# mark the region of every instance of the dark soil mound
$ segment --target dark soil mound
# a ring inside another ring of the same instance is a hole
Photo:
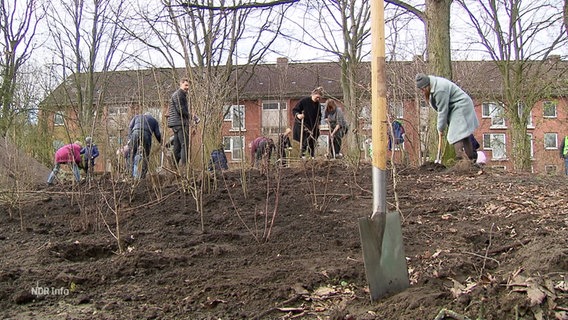
[[[149,319],[433,319],[444,308],[473,319],[566,319],[568,307],[568,242],[567,185],[564,177],[502,174],[404,168],[397,177],[396,197],[390,180],[387,190],[389,210],[400,209],[411,285],[407,291],[370,303],[357,223],[358,218],[371,214],[372,202],[371,168],[367,165],[357,170],[341,161],[311,162],[264,176],[255,171],[229,172],[206,181],[201,203],[195,185],[172,175],[152,176],[135,187],[125,182],[113,182],[108,176],[77,186],[58,185],[30,194],[11,217],[7,207],[0,207],[0,314],[3,318],[24,319]]]

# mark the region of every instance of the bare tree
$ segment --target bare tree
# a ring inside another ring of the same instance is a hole
[[[120,49],[128,45],[126,35],[116,22],[125,19],[123,1],[113,0],[99,0],[85,1],[79,0],[65,1],[61,0],[49,3],[46,7],[48,14],[48,28],[51,41],[54,45],[51,49],[57,59],[60,74],[67,84],[66,88],[73,88],[72,92],[67,92],[63,97],[59,97],[62,101],[50,101],[51,106],[68,106],[71,102],[77,123],[83,135],[92,134],[96,122],[102,111],[100,103],[103,99],[102,95],[106,81],[107,71],[113,71],[125,62],[125,55],[120,53]]]
[[[210,1],[196,1],[189,4],[185,1],[173,0],[164,0],[155,6],[139,5],[136,9],[136,19],[141,22],[134,30],[132,26],[122,25],[126,30],[151,50],[160,54],[173,69],[181,61],[185,68],[185,72],[192,82],[190,90],[190,103],[191,111],[199,114],[205,123],[203,127],[207,132],[203,136],[207,145],[217,146],[221,140],[220,129],[224,116],[222,106],[228,104],[239,104],[239,93],[252,75],[255,66],[263,60],[278,35],[284,14],[294,1],[274,1],[261,6],[254,3],[240,3],[234,6],[213,6]],[[177,81],[180,75],[173,73],[173,81]]]
[[[452,78],[450,37],[450,10],[453,0],[425,0],[424,5],[412,5],[406,1],[392,0],[385,0],[385,2],[395,5],[404,9],[414,15],[424,23],[426,28],[426,35],[427,55],[428,65],[431,73],[450,79]],[[419,9],[424,6],[424,9]]]
[[[27,113],[27,110],[16,107],[13,102],[17,89],[18,77],[20,77],[19,70],[29,59],[36,46],[35,40],[38,23],[43,19],[43,13],[39,11],[35,0],[17,1],[0,0],[0,34],[2,39],[0,41],[0,114],[0,136],[5,137],[15,118],[19,113]]]
[[[568,0],[564,0],[563,16],[564,22],[564,27],[567,37],[568,35]]]
[[[565,78],[567,70],[560,70],[557,63],[559,59],[555,59],[553,53],[567,44],[563,21],[562,0],[545,0],[536,2],[523,0],[491,0],[486,2],[459,0],[461,6],[470,17],[472,29],[477,32],[479,42],[493,60],[502,77],[502,89],[501,96],[493,98],[501,103],[506,117],[512,124],[508,126],[512,139],[512,157],[516,171],[531,171],[530,140],[527,134],[527,127],[530,123],[531,111],[539,100],[554,98],[558,83],[557,79]]]

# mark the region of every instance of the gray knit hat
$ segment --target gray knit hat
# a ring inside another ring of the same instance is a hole
[[[430,85],[430,81],[429,76],[423,73],[420,73],[416,75],[416,84],[417,88],[421,89],[429,85]]]

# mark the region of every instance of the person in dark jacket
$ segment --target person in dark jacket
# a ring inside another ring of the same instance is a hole
[[[279,164],[284,167],[288,166],[287,165],[287,151],[292,148],[292,146],[290,140],[290,135],[293,131],[289,128],[287,128],[284,132],[279,135],[278,147],[279,155]]]
[[[272,152],[275,147],[273,140],[269,138],[261,136],[255,139],[251,144],[251,163],[253,167],[261,166],[261,170],[263,166],[266,167],[270,158],[271,158]]]
[[[294,140],[301,142],[300,156],[304,159],[304,153],[309,150],[310,155],[313,159],[315,156],[315,151],[316,143],[320,133],[319,128],[321,117],[321,112],[320,101],[323,95],[323,87],[318,87],[312,91],[311,96],[301,99],[292,110],[295,119],[293,135]]]
[[[211,152],[211,157],[209,163],[208,170],[211,172],[220,172],[224,170],[228,170],[228,162],[225,153],[223,144],[222,143],[219,147]]]
[[[565,160],[564,161],[565,171],[565,175],[568,175],[568,136],[565,136],[560,145],[559,152],[560,150],[560,157]]]
[[[168,116],[167,123],[169,128],[171,128],[174,134],[173,147],[173,153],[176,164],[185,165],[188,161],[189,156],[188,156],[190,136],[190,127],[191,119],[189,111],[188,99],[189,85],[189,78],[182,78],[180,81],[180,87],[172,94],[168,111]]]
[[[99,152],[97,147],[96,144],[92,143],[92,137],[86,137],[85,142],[86,142],[86,146],[82,148],[80,152],[83,156],[84,160],[83,167],[83,169],[87,178],[90,176],[89,168],[91,168],[91,173],[93,172],[95,164],[95,159],[99,156]]]
[[[152,136],[153,134],[161,145],[162,141],[161,135],[158,121],[148,112],[142,115],[138,115],[134,116],[129,125],[129,138],[130,142],[129,151],[130,161],[132,168],[133,177],[138,178],[144,178],[147,172],[148,160],[151,149],[152,141]],[[137,171],[133,168],[138,168],[139,164],[136,160],[141,159],[142,163],[142,168],[139,176]],[[137,159],[136,156],[138,155],[142,155]],[[140,146],[142,150],[139,151]]]

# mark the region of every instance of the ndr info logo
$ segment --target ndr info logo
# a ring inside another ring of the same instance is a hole
[[[31,294],[34,295],[38,296],[57,295],[69,295],[70,291],[68,288],[62,287],[58,288],[52,287],[43,287],[39,286],[39,283],[36,283],[36,286],[31,288]]]

